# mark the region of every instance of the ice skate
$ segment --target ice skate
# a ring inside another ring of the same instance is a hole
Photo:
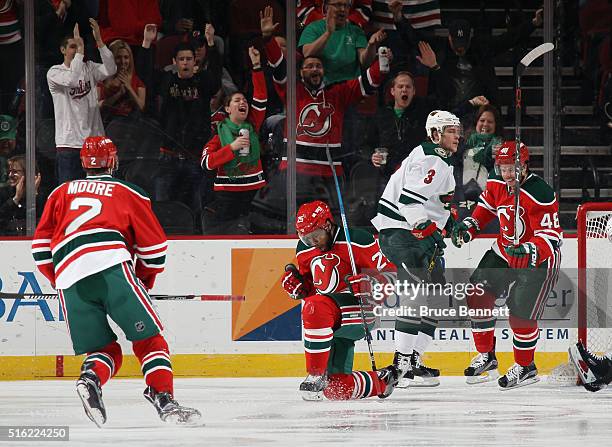
[[[323,399],[324,397],[323,391],[326,387],[328,383],[327,375],[326,373],[322,375],[315,375],[309,374],[300,385],[299,390],[303,400],[310,401],[318,401]]]
[[[498,384],[501,390],[506,390],[520,387],[532,384],[537,382],[541,379],[537,376],[538,371],[533,361],[529,366],[522,366],[516,363],[509,369],[505,375],[499,378]]]
[[[76,383],[76,390],[82,402],[86,414],[90,420],[94,422],[100,429],[107,419],[105,407],[102,398],[102,392],[100,382],[98,377],[94,371],[86,369],[84,369]]]
[[[598,391],[606,387],[608,382],[612,377],[612,360],[605,356],[599,356],[592,353],[581,344],[579,341],[577,344],[570,347],[568,351],[571,361],[577,370],[583,385],[587,390],[594,392]]]
[[[498,362],[496,358],[495,351],[493,351],[486,353],[480,353],[472,359],[469,367],[464,370],[464,374],[466,377],[466,384],[477,384],[489,382],[495,380],[499,377],[498,366]]]
[[[439,369],[432,368],[425,366],[422,362],[421,355],[417,351],[413,351],[411,358],[411,365],[414,378],[410,382],[410,386],[423,387],[434,387],[440,385],[439,377],[440,373]]]
[[[398,388],[407,388],[410,384],[410,383],[414,378],[414,374],[412,368],[412,364],[411,355],[407,355],[396,351],[394,357],[393,364],[399,373],[399,380],[396,386]]]
[[[380,380],[382,380],[386,385],[385,389],[377,396],[382,399],[383,399],[391,395],[397,384],[399,380],[399,371],[395,366],[391,365],[385,368],[381,369],[376,372]]]
[[[167,392],[163,392],[159,393],[149,385],[143,393],[146,399],[153,404],[163,422],[178,424],[191,424],[198,421],[201,417],[201,413],[197,409],[181,406],[176,402],[171,394]]]

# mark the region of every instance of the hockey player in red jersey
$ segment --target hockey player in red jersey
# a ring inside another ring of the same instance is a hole
[[[372,326],[374,322],[373,308],[371,302],[372,280],[383,283],[393,280],[392,266],[381,253],[377,242],[371,234],[362,230],[349,230],[356,267],[359,273],[353,276],[346,238],[342,228],[336,225],[327,204],[320,200],[303,204],[297,213],[296,228],[300,239],[296,251],[298,266],[287,269],[282,282],[283,287],[292,298],[304,300],[302,311],[307,376],[300,386],[300,391],[304,400],[320,400],[324,396],[332,400],[360,399],[373,396],[386,397],[391,394],[398,380],[398,372],[392,365],[376,371],[352,371],[355,341],[362,339],[365,335],[359,301],[363,302],[367,325]]]
[[[135,185],[113,178],[111,174],[118,166],[117,150],[111,139],[95,136],[86,138],[80,153],[82,166],[87,171],[87,179],[63,183],[50,194],[33,238],[32,251],[37,267],[57,290],[75,354],[86,354],[76,386],[87,416],[99,427],[106,422],[106,411],[102,399],[102,386],[119,371],[122,363],[122,352],[116,336],[108,324],[107,315],[119,326],[132,343],[134,353],[138,359],[147,385],[144,395],[154,406],[163,422],[191,423],[202,416],[198,410],[181,406],[173,399],[173,375],[167,342],[161,334],[163,326],[147,292],[153,287],[156,275],[163,271],[167,245],[166,236],[151,208],[150,200],[142,190]]]
[[[509,322],[513,331],[514,365],[497,381],[502,390],[538,382],[534,356],[539,333],[537,321],[544,309],[548,295],[556,283],[561,259],[560,252],[562,233],[559,223],[557,198],[551,187],[540,177],[530,172],[528,167],[529,153],[525,144],[520,146],[521,181],[519,201],[519,227],[515,229],[515,165],[516,146],[514,141],[506,141],[500,148],[495,160],[495,171],[491,172],[486,186],[472,215],[455,226],[452,235],[452,243],[458,247],[469,241],[496,216],[499,220],[500,232],[491,249],[486,252],[470,279],[471,283],[484,285],[484,295],[472,294],[467,297],[468,307],[475,309],[493,309],[497,297],[508,292],[509,287],[513,283],[507,302],[510,316]],[[498,377],[494,331],[496,318],[486,315],[472,318],[472,331],[478,354],[465,371],[467,383],[480,383]],[[513,245],[515,231],[519,231],[519,245]]]

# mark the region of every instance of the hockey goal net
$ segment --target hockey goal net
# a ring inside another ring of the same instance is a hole
[[[574,335],[569,343],[576,343],[579,338],[591,351],[600,355],[612,351],[612,283],[612,203],[607,203],[590,203],[579,206],[577,214],[577,238],[578,250],[577,267],[578,289],[577,330],[570,332]],[[554,369],[551,373],[550,380],[555,383],[576,383],[577,375],[572,365],[568,363]]]

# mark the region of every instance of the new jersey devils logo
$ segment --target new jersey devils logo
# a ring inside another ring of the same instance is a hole
[[[510,205],[506,206],[498,206],[497,212],[503,237],[510,242],[514,241],[514,227],[515,225],[514,220],[515,216],[514,209],[514,205]],[[525,210],[519,206],[518,232],[519,236],[519,241],[525,233],[526,226],[523,217]]]
[[[331,130],[331,118],[335,110],[331,104],[316,103],[312,103],[305,106],[300,113],[297,128],[297,135],[308,135],[312,137],[320,137],[325,135]]]
[[[322,294],[333,292],[338,286],[340,281],[338,266],[340,263],[340,259],[338,255],[331,253],[327,253],[327,254],[313,258],[311,262],[311,270],[313,279],[313,283],[317,290]]]

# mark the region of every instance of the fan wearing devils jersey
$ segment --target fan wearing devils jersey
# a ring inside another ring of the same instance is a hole
[[[301,81],[296,83],[296,120],[297,124],[296,145],[296,163],[299,182],[302,176],[332,177],[332,173],[326,158],[326,147],[330,148],[332,156],[338,153],[342,144],[344,113],[350,104],[355,104],[365,97],[374,93],[382,78],[377,60],[359,78],[327,85],[323,82],[325,71],[321,59],[317,57],[307,57],[302,62],[300,73]],[[272,37],[277,24],[273,24],[272,8],[268,7],[260,14],[262,34],[266,43],[266,52],[268,63],[273,69],[274,86],[280,98],[286,102],[286,62],[280,47]],[[343,171],[342,164],[335,155],[334,167],[337,174],[342,175]],[[279,168],[286,169],[286,155]],[[335,189],[332,181],[331,190]]]
[[[372,235],[362,230],[349,230],[351,245],[358,274],[354,275],[351,266],[348,245],[343,229],[336,225],[327,204],[320,200],[303,204],[297,213],[296,227],[300,240],[296,252],[298,267],[289,265],[282,282],[284,288],[293,299],[304,299],[302,311],[306,364],[308,375],[299,388],[304,400],[320,400],[324,396],[333,400],[356,399],[374,396],[387,397],[393,391],[398,379],[397,370],[392,366],[376,371],[352,371],[355,341],[362,339],[365,333],[360,306],[361,301],[366,322],[370,328],[374,323],[373,307],[371,301],[372,281],[387,283],[394,280],[393,267],[380,251],[378,244]]]
[[[188,422],[199,418],[200,414],[197,410],[179,406],[173,399],[173,375],[167,342],[160,333],[163,327],[147,292],[153,287],[156,275],[164,269],[167,242],[164,232],[152,211],[150,201],[144,192],[134,185],[113,178],[110,173],[118,167],[117,150],[110,138],[87,137],[80,152],[82,166],[87,171],[87,178],[63,183],[50,194],[33,238],[32,251],[37,267],[57,290],[75,354],[86,354],[76,386],[87,416],[99,427],[106,422],[106,412],[102,399],[102,386],[119,371],[122,363],[122,352],[116,336],[107,322],[107,315],[120,327],[132,343],[134,353],[140,362],[147,386],[144,394],[165,421]]]
[[[547,298],[557,281],[561,257],[562,230],[559,224],[557,199],[553,190],[543,179],[528,170],[529,153],[526,145],[520,144],[519,159],[521,167],[518,228],[515,228],[515,167],[516,145],[514,141],[506,141],[499,149],[495,162],[495,171],[491,172],[486,186],[472,215],[456,225],[452,235],[452,242],[458,247],[469,241],[494,218],[499,218],[500,232],[491,249],[486,252],[470,279],[475,284],[484,284],[485,294],[468,296],[467,305],[476,309],[492,309],[496,298],[507,292],[513,282],[507,302],[510,315],[509,321],[513,332],[514,359],[516,363],[497,382],[504,389],[531,384],[539,380],[534,360],[534,355],[539,334],[537,321],[543,312]],[[468,383],[480,383],[498,377],[494,331],[496,319],[492,317],[473,317],[472,330],[476,348],[479,353],[465,371]],[[519,232],[519,245],[513,245],[515,232]]]

